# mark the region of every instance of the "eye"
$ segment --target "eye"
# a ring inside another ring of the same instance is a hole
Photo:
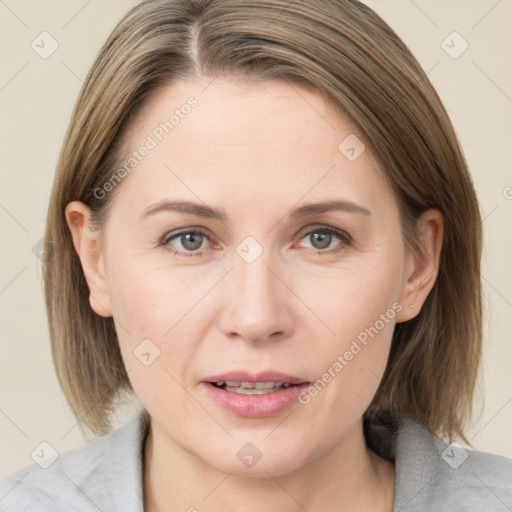
[[[298,241],[309,237],[312,245],[311,249],[316,250],[317,254],[326,254],[339,252],[352,243],[352,238],[348,233],[330,226],[319,226],[306,232],[298,237]],[[202,256],[204,252],[198,249],[203,248],[203,242],[210,240],[210,236],[205,232],[199,229],[191,229],[175,233],[167,234],[159,241],[158,246],[162,246],[176,255],[189,256]],[[342,242],[337,244],[333,249],[325,250],[332,245],[330,244],[337,239]],[[182,247],[174,250],[176,246],[170,242],[176,241]]]
[[[160,246],[164,246],[173,252],[173,254],[188,256],[199,256],[203,254],[202,251],[198,251],[201,247],[205,239],[209,240],[208,234],[200,230],[188,230],[169,235],[170,234],[165,235],[159,243]],[[174,251],[170,242],[176,239],[180,243],[183,250]]]
[[[320,226],[306,232],[299,237],[300,240],[305,239],[309,240],[312,245],[311,248],[316,250],[318,254],[324,254],[335,253],[343,250],[346,246],[351,244],[352,240],[351,236],[346,232],[330,226]],[[337,245],[329,250],[326,250],[336,238],[337,239],[344,243]]]

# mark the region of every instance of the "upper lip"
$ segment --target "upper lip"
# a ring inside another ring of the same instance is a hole
[[[202,379],[207,382],[235,381],[256,383],[257,382],[278,382],[294,384],[300,384],[308,381],[302,378],[285,374],[281,372],[270,370],[253,373],[243,370],[235,371],[237,370],[225,373],[211,376]]]

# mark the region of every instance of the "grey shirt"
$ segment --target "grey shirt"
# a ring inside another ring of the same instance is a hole
[[[13,474],[0,482],[0,512],[7,512],[99,512],[143,512],[142,476],[144,445],[149,425],[149,415],[144,409],[140,414],[125,425],[100,438],[95,439],[60,456],[46,469],[34,464]],[[394,436],[385,434],[385,430],[366,431],[367,441],[374,451],[384,451],[395,460],[396,471],[394,512],[426,512],[512,512],[512,459],[446,444],[412,420],[404,419]]]

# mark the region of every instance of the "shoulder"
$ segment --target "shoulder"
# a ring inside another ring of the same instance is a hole
[[[62,455],[45,468],[46,464],[33,464],[20,470],[0,481],[0,511],[5,512],[19,512],[37,510],[41,512],[50,512],[62,510],[77,511],[117,510],[113,503],[118,506],[123,505],[121,509],[127,512],[139,512],[141,503],[142,441],[147,417],[141,412],[136,418],[106,435],[88,442]]]
[[[418,423],[407,419],[402,422],[396,438],[395,453],[395,462],[397,475],[395,493],[396,510],[419,511],[431,510],[436,512],[456,510],[462,512],[478,511],[495,512],[506,512],[512,510],[512,459],[484,452],[464,448],[455,443],[449,445],[427,431]]]

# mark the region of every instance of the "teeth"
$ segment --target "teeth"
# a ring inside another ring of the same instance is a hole
[[[257,389],[253,388],[251,389],[240,387],[225,387],[225,390],[230,392],[234,392],[240,394],[250,395],[267,394],[275,392],[280,390],[282,388],[262,389]]]
[[[237,381],[225,381],[226,386],[231,387],[241,387],[247,389],[271,389],[275,387],[285,386],[286,387],[290,386],[290,383],[274,382],[259,382],[253,383],[255,382]],[[217,385],[221,386],[225,383],[223,381],[218,381]]]
[[[283,383],[277,382],[259,382],[255,383],[251,382],[241,382],[241,387],[247,389],[271,389],[274,387],[278,387]],[[238,386],[233,386],[236,387]]]
[[[259,382],[255,383],[251,382],[229,381],[226,381],[225,390],[231,392],[235,392],[241,394],[263,394],[275,392],[287,388],[291,386],[291,383],[273,382]],[[218,385],[222,385],[221,383],[217,383]]]

